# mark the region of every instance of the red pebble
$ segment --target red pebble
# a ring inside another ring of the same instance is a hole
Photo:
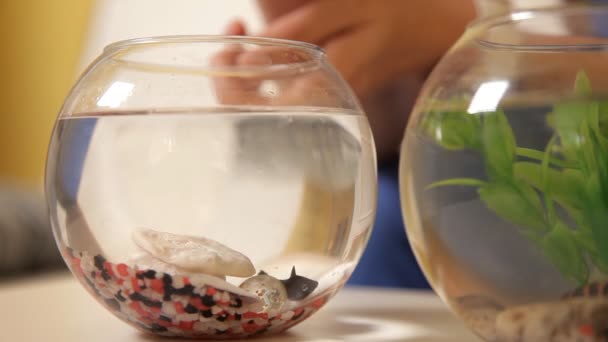
[[[257,314],[253,312],[245,312],[242,316],[243,319],[250,319],[257,318]]]
[[[216,289],[212,287],[208,287],[206,293],[207,295],[212,296],[216,294],[217,293],[217,289]]]
[[[304,310],[303,308],[299,308],[294,311],[294,315],[292,316],[296,317],[302,314]]]
[[[114,272],[112,268],[112,264],[108,262],[104,262],[103,266],[109,276],[114,277],[116,277],[115,276]]]
[[[131,302],[128,306],[140,315],[145,317],[149,316],[149,313],[144,310],[138,302]]]
[[[264,320],[268,320],[268,314],[266,313],[259,313],[251,312],[247,312],[242,315],[243,320],[244,319],[248,319],[259,318]]]
[[[183,277],[183,284],[186,285],[191,285],[191,283],[188,277]]]
[[[189,300],[189,304],[200,310],[205,310],[210,309],[202,303],[202,299],[199,297],[193,297]]]
[[[132,287],[135,292],[140,292],[142,290],[139,284],[139,280],[137,278],[133,277],[131,280]]]
[[[72,264],[72,268],[80,277],[84,276],[84,273],[81,267],[81,260],[77,258],[73,258],[71,262]]]
[[[124,284],[124,280],[119,278],[119,279],[116,280],[116,284],[119,286],[122,286]]]
[[[259,328],[257,324],[253,323],[245,323],[242,327],[245,332],[250,333],[256,332]]]
[[[579,328],[579,332],[583,335],[589,337],[595,336],[594,335],[593,327],[590,325],[581,325]]]
[[[324,298],[320,298],[316,300],[312,303],[312,306],[317,309],[319,309],[325,304],[325,300]]]
[[[185,311],[183,304],[180,302],[174,302],[174,306],[176,311],[178,314],[182,314],[186,312]]]
[[[173,325],[172,322],[170,322],[163,320],[158,320],[156,323],[161,326],[166,327],[171,327]]]
[[[139,322],[144,324],[145,325],[149,325],[155,323],[155,321],[150,318],[146,317],[140,317],[139,320]]]
[[[147,311],[137,302],[131,302],[130,307],[135,311],[142,317],[148,318],[152,318],[152,315]]]
[[[164,292],[164,288],[163,281],[160,279],[154,279],[150,281],[149,286],[152,290],[160,294],[163,294]]]
[[[128,267],[126,264],[118,264],[116,267],[118,272],[120,276],[125,277],[129,276]]]
[[[179,321],[178,327],[181,329],[188,330],[192,330],[195,322],[193,321],[188,322],[182,321],[180,323]]]

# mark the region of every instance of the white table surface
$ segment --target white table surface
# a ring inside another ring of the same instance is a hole
[[[357,288],[351,287],[343,290],[325,307],[306,321],[284,334],[274,337],[262,337],[252,341],[301,341],[322,342],[345,341],[408,341],[442,342],[478,341],[447,309],[435,295],[425,292],[374,288]],[[0,283],[0,342],[42,341],[82,342],[181,341],[185,340],[161,339],[142,334],[120,321],[94,301],[70,274],[57,274]]]

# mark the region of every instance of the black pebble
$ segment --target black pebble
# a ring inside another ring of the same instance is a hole
[[[156,275],[156,272],[153,270],[148,270],[143,273],[143,274],[145,278],[151,279],[155,279]]]
[[[217,321],[223,322],[227,319],[227,315],[223,315],[219,316],[215,319],[217,319]]]
[[[184,309],[186,313],[193,314],[198,312],[198,309],[192,305],[190,304],[188,304]]]
[[[212,314],[211,310],[203,310],[205,311],[201,311],[202,316],[206,318],[209,318],[213,316],[213,312]]]
[[[111,278],[111,277],[105,269],[101,271],[101,276],[105,281],[109,281]]]
[[[161,315],[160,314],[159,319],[167,322],[171,322],[172,321],[171,318]]]
[[[105,302],[110,308],[116,311],[120,310],[120,303],[114,299],[106,299]]]
[[[172,300],[171,299],[171,295],[174,294],[175,290],[172,285],[172,278],[169,274],[164,274],[162,278],[163,284],[164,284],[163,288],[164,292],[163,300],[168,301]]]
[[[104,264],[106,261],[106,260],[103,256],[99,255],[96,255],[94,258],[94,264],[97,269],[102,270],[104,269]]]
[[[143,303],[145,305],[149,307],[155,307],[160,308],[162,307],[162,303],[158,301],[155,301],[142,295],[141,293],[135,292],[129,296],[130,299],[134,301],[139,301]]]
[[[126,299],[122,294],[122,290],[119,290],[118,293],[116,293],[115,297],[118,301],[123,302],[127,301],[126,300]]]
[[[229,307],[238,308],[242,307],[242,301],[241,299],[237,297],[238,298],[236,298],[234,303],[231,302]]]
[[[210,307],[215,306],[216,304],[216,303],[213,298],[213,297],[208,295],[204,295],[202,298],[202,301],[205,306]]]
[[[235,320],[240,321],[242,317],[241,314],[236,313],[235,316]]]
[[[226,331],[228,330],[224,330],[216,329],[216,335],[222,335],[228,332]]]
[[[172,277],[169,275],[168,274],[164,274],[162,278],[164,284],[167,285],[171,285],[172,283]]]
[[[194,286],[193,286],[189,284],[181,288],[177,289],[173,289],[172,292],[177,295],[191,295],[193,294]]]
[[[155,323],[150,326],[151,327],[145,328],[148,330],[154,332],[166,332],[167,330],[168,329]]]

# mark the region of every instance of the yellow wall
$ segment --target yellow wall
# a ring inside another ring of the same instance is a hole
[[[42,184],[46,151],[53,123],[64,98],[74,80],[82,42],[86,31],[92,0],[0,0],[0,183],[7,180],[31,186],[38,187]]]

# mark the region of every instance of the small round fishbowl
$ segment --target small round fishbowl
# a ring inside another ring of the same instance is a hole
[[[82,75],[67,98],[57,120],[48,154],[46,185],[47,198],[56,241],[69,268],[90,294],[117,317],[145,332],[166,336],[193,338],[240,338],[284,331],[314,314],[346,283],[367,244],[376,210],[376,156],[370,127],[351,89],[330,65],[320,48],[302,43],[259,38],[196,36],[176,36],[137,39],[111,44]]]
[[[410,119],[401,153],[400,184],[404,216],[411,245],[425,274],[435,290],[471,330],[486,341],[607,341],[608,337],[608,28],[608,9],[604,7],[572,6],[519,12],[480,20],[470,25],[465,34],[445,56],[428,79]]]

